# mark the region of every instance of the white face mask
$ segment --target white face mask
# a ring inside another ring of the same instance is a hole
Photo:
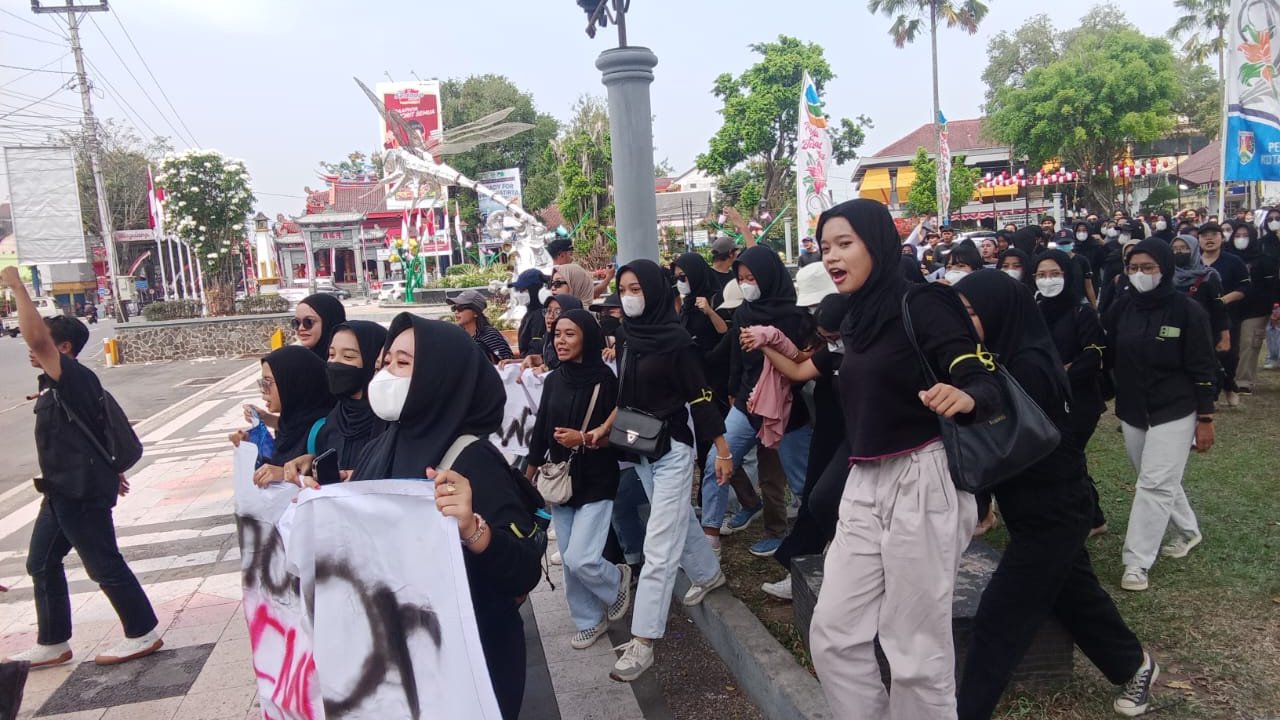
[[[1246,235],[1241,236],[1237,236],[1233,238],[1233,245],[1238,250],[1244,250],[1249,246],[1250,238]]]
[[[744,283],[740,282],[739,286],[744,300],[747,302],[754,302],[759,300],[762,295],[760,288],[756,284],[750,283]]]
[[[1128,275],[1131,286],[1139,293],[1146,293],[1156,288],[1160,283],[1162,276],[1160,272],[1150,275],[1141,272]]]
[[[553,293],[547,288],[543,287],[538,291],[538,296],[540,303],[545,304],[553,297]]]
[[[371,408],[378,417],[390,423],[399,420],[408,395],[412,377],[400,377],[391,373],[389,368],[384,368],[373,377],[368,386],[367,394]]]
[[[1003,272],[1016,281],[1021,281],[1023,276],[1023,270],[1014,268],[1003,269]]]
[[[843,354],[844,350],[844,344],[842,339],[837,341],[827,343],[828,352],[835,354]]]
[[[645,297],[637,295],[628,295],[621,297],[621,302],[624,314],[628,317],[638,317],[642,315],[645,309]]]
[[[1063,290],[1065,286],[1065,279],[1060,276],[1055,278],[1037,278],[1035,282],[1039,292],[1043,297],[1050,298],[1058,296]]]
[[[1105,230],[1106,236],[1111,237],[1115,237],[1118,235],[1118,231],[1115,227],[1110,227]]]
[[[1077,232],[1075,236],[1077,241],[1082,242],[1086,241],[1088,238],[1088,232]]]
[[[690,283],[687,281],[677,281],[676,285],[678,292],[681,296],[688,296],[692,292]]]
[[[1280,220],[1272,220],[1267,223],[1268,228],[1273,232],[1280,231]]]
[[[1129,241],[1131,239],[1131,235],[1127,233],[1123,233],[1119,235],[1119,242],[1122,244]]]
[[[515,304],[520,305],[528,305],[530,298],[528,291],[516,291],[512,293],[512,299]]]
[[[948,270],[944,275],[944,280],[949,284],[953,286],[970,273],[963,270]]]
[[[1162,231],[1168,228],[1167,222],[1162,220],[1158,220],[1155,224],[1155,229],[1158,231]]]

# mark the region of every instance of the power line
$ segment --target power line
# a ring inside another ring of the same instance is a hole
[[[45,104],[61,109],[69,110],[79,112],[81,109],[68,103],[50,100],[46,100]],[[8,90],[0,89],[0,95],[11,95],[21,100],[31,100],[36,99],[34,95]],[[64,86],[58,91],[64,91],[69,89]]]
[[[66,35],[42,25],[33,22],[8,10],[0,9],[0,13],[10,16],[28,25],[66,40],[70,39]]]
[[[62,43],[46,40],[31,36],[6,30],[0,30],[0,34],[5,34],[31,41],[61,47]]]
[[[147,123],[144,117],[139,113],[132,106],[107,78],[105,74],[86,56],[84,60],[93,70],[95,74],[112,94],[113,98],[122,106],[122,110],[137,130],[138,123],[134,122],[135,117],[151,134],[153,138],[163,136]],[[133,115],[129,116],[130,111]]]
[[[0,64],[0,68],[27,71],[30,73],[39,72],[51,73],[67,75],[74,75],[74,73],[60,70],[51,70],[40,68],[32,68],[20,66],[16,66],[4,64]]]
[[[134,51],[143,64],[144,68],[153,81],[168,106],[184,129],[197,148],[200,144],[170,100],[142,54],[127,29],[123,24],[118,5],[111,14],[117,22]]]
[[[3,84],[0,84],[0,88],[3,88],[13,84],[27,77],[36,72],[41,71],[53,64],[59,63],[72,53],[68,52],[51,61],[40,67],[27,72]]]
[[[124,59],[115,48],[113,44],[102,30],[93,17],[89,16],[90,21],[103,38],[112,52],[141,91],[145,98],[180,140],[193,146],[197,145],[188,138],[184,138],[181,133],[154,101],[151,96],[143,86]]]

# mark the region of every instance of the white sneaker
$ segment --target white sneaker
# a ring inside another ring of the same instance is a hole
[[[682,601],[685,606],[695,606],[701,603],[708,593],[716,589],[725,585],[727,581],[723,573],[719,570],[716,575],[704,585],[693,584],[684,596]]]
[[[1189,552],[1201,543],[1203,539],[1202,535],[1198,532],[1190,537],[1181,538],[1165,545],[1162,549],[1162,555],[1171,558],[1183,558],[1187,556]]]
[[[1224,393],[1226,404],[1230,407],[1238,407],[1240,404],[1240,400],[1239,395],[1235,392],[1227,391]]]
[[[551,555],[548,562],[552,565],[562,565],[563,561],[562,559],[562,555],[560,551],[554,551]]]
[[[600,638],[606,635],[609,621],[607,617],[595,627],[580,631],[571,639],[570,644],[573,649],[578,650],[583,650],[589,648]]]
[[[96,665],[113,665],[147,656],[159,650],[165,643],[154,630],[138,638],[125,638],[114,646],[107,652],[99,655],[95,659]]]
[[[1135,717],[1143,715],[1150,709],[1151,689],[1155,684],[1160,674],[1158,663],[1144,650],[1143,661],[1135,675],[1126,683],[1113,705],[1114,710],[1120,715],[1128,717]]]
[[[622,652],[609,676],[615,681],[630,682],[638,678],[654,664],[654,651],[651,643],[645,643],[636,638],[614,649]]]
[[[1149,585],[1148,580],[1147,571],[1141,568],[1133,567],[1126,567],[1121,580],[1121,588],[1128,591],[1143,591],[1147,590]]]
[[[73,654],[70,644],[64,642],[53,645],[42,645],[38,644],[22,652],[7,657],[4,662],[28,662],[31,669],[57,666],[71,661]]]
[[[769,595],[780,600],[790,601],[793,599],[792,590],[792,579],[790,575],[779,581],[770,583],[762,584],[762,590]]]

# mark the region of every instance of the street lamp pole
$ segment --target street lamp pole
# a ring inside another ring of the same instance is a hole
[[[659,261],[656,201],[654,178],[652,113],[649,88],[658,58],[647,48],[627,45],[625,17],[631,0],[577,0],[577,5],[588,14],[587,35],[594,38],[597,27],[606,27],[611,21],[618,27],[619,47],[602,52],[596,62],[607,90],[612,152],[613,178],[618,244],[617,261],[623,264],[639,258]]]

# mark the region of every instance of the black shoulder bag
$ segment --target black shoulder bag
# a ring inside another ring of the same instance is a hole
[[[988,420],[962,424],[954,419],[938,416],[942,440],[946,450],[951,477],[957,489],[971,493],[985,492],[1025,470],[1046,457],[1059,445],[1061,438],[1058,428],[1004,367],[996,362],[995,373],[1001,389],[1003,411]],[[901,311],[907,336],[919,359],[926,379],[930,387],[938,382],[937,374],[920,346],[912,324],[908,302],[913,293],[909,292],[903,297]]]
[[[623,407],[621,401],[622,388],[626,381],[626,368],[630,358],[630,350],[624,346],[619,376],[619,398],[614,422],[609,437],[610,445],[624,453],[652,460],[662,457],[670,450],[670,435],[667,421],[650,413],[630,407]]]
[[[122,474],[134,466],[143,456],[143,446],[133,429],[126,414],[112,395],[102,388],[99,402],[103,410],[106,445],[100,442],[84,420],[77,415],[68,404],[62,401],[57,389],[52,389],[54,400],[66,415],[70,422],[78,427],[95,450],[106,460],[108,465],[114,472]]]

